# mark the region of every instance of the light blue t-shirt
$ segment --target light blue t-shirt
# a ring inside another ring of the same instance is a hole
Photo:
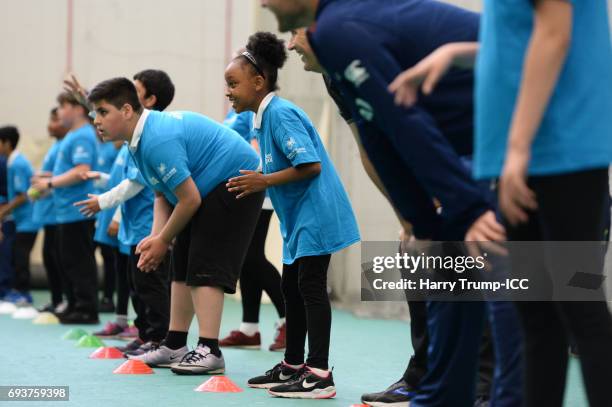
[[[147,185],[130,154],[123,174],[124,178],[138,183],[146,187],[139,193],[121,205],[122,217],[122,221],[119,232],[119,241],[126,246],[134,246],[151,233],[153,218],[153,212],[154,196],[153,192]]]
[[[230,109],[227,114],[223,122],[224,125],[234,130],[240,134],[248,143],[253,137],[253,121],[254,113],[250,111],[245,111],[239,114],[234,111],[234,109]]]
[[[204,197],[220,184],[235,176],[240,175],[239,169],[256,170],[259,164],[259,158],[251,146],[234,131],[200,114],[191,112],[168,112],[146,111],[148,113],[137,148],[130,147],[133,157],[147,184],[153,189],[162,193],[173,206],[179,201],[173,191],[191,175],[202,197]]]
[[[607,167],[612,160],[612,53],[606,0],[571,0],[573,7],[572,37],[569,52],[541,125],[533,142],[531,159],[528,171],[530,175],[551,175]],[[481,24],[480,37],[481,43],[477,65],[476,106],[475,175],[479,178],[490,178],[499,176],[503,165],[510,126],[518,95],[525,55],[532,32],[535,12],[533,2],[529,0],[486,0]]]
[[[57,223],[55,207],[54,205],[53,190],[46,196],[38,200],[33,203],[33,220],[43,226],[50,225],[54,225]],[[61,140],[57,140],[51,147],[45,156],[42,164],[41,171],[52,173],[58,154],[61,142]]]
[[[89,165],[93,170],[97,162],[98,153],[97,150],[97,140],[93,126],[87,124],[77,129],[69,132],[61,143],[53,171],[54,176],[63,174],[78,165],[84,164]],[[96,192],[92,181],[87,181],[78,183],[68,187],[55,188],[53,193],[56,212],[57,222],[61,224],[87,220],[88,218],[81,214],[78,208],[73,205],[74,203],[87,198],[87,194],[93,194]]]
[[[94,240],[99,243],[105,244],[114,247],[118,246],[119,242],[117,236],[113,237],[108,235],[107,231],[112,221],[113,216],[118,208],[112,207],[99,212],[96,223],[96,230],[94,236]],[[127,145],[124,145],[119,151],[111,167],[109,174],[109,179],[107,185],[107,191],[118,185],[123,179],[124,170],[127,165],[129,154]]]
[[[30,186],[30,180],[33,175],[33,169],[30,163],[25,156],[17,152],[13,159],[9,161],[7,168],[7,182],[8,202],[12,201],[17,195],[26,194]],[[33,221],[33,205],[28,199],[26,202],[13,210],[12,214],[15,222],[17,232],[37,232],[41,226]]]
[[[118,154],[120,149],[116,148],[113,142],[100,142],[98,139],[98,156],[96,165],[94,170],[109,174],[113,165]]]
[[[312,123],[303,111],[287,100],[274,96],[263,113],[260,128],[255,128],[254,133],[260,145],[264,173],[268,174],[307,163],[321,163],[321,173],[313,178],[268,188],[270,199],[279,218],[283,240],[283,263],[291,264],[300,257],[330,254],[340,250],[360,240],[357,223],[350,203],[341,181]]]

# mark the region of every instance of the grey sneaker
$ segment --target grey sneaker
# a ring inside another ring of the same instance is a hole
[[[186,346],[176,350],[173,350],[162,344],[161,346],[152,348],[151,350],[141,355],[134,355],[127,357],[132,360],[139,360],[152,367],[165,367],[169,368],[180,362],[189,351]]]
[[[210,348],[202,345],[198,345],[195,350],[187,353],[179,363],[172,366],[172,372],[181,375],[219,374],[225,373],[225,365],[223,355],[218,357],[210,353]]]

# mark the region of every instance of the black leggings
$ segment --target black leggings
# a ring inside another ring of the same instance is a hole
[[[116,276],[117,272],[116,267],[116,248],[107,244],[97,243],[98,247],[100,248],[100,252],[103,259],[104,278],[103,279],[103,297],[111,300],[112,301],[116,285]]]
[[[285,317],[285,308],[281,291],[281,279],[280,274],[276,268],[269,262],[265,255],[265,243],[273,210],[262,210],[242,268],[239,282],[242,296],[243,322],[248,323],[259,323],[259,317],[261,298],[263,290],[267,293],[275,307],[280,318]]]
[[[612,321],[606,303],[602,301],[578,302],[516,302],[525,334],[525,401],[527,407],[544,406],[562,406],[564,393],[568,358],[568,339],[570,335],[574,338],[579,350],[583,377],[590,406],[595,407],[612,406],[612,394],[609,390],[609,382],[612,375]],[[608,168],[554,176],[531,177],[528,181],[529,186],[537,194],[538,210],[530,214],[528,223],[513,227],[508,226],[509,240],[522,241],[602,241],[608,224],[609,206]],[[555,273],[548,260],[543,259],[541,273]]]
[[[37,236],[36,232],[31,233],[27,232],[16,232],[12,258],[14,270],[14,275],[13,288],[18,291],[23,292],[28,292],[30,289],[30,281],[31,277],[30,266],[30,255]]]
[[[306,334],[308,334],[309,351],[306,363],[309,367],[324,369],[328,369],[328,364],[331,324],[331,309],[327,289],[327,272],[331,255],[326,255],[301,257],[292,264],[283,266],[282,285],[282,292],[285,300],[287,332],[285,361],[290,364],[296,365],[304,363],[304,353]]]
[[[116,315],[128,315],[128,304],[130,291],[128,277],[129,257],[121,253],[119,249],[115,248],[115,253],[116,285],[117,294]]]
[[[51,299],[53,306],[59,305],[62,301],[62,280],[59,259],[59,252],[57,229],[57,225],[48,225],[44,227],[44,237],[42,254],[44,267],[46,272],[49,287],[51,295]]]

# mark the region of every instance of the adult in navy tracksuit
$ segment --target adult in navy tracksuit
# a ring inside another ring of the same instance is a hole
[[[316,23],[310,29],[310,42],[323,67],[351,102],[354,113],[363,119],[358,123],[361,140],[397,211],[412,224],[415,238],[443,241],[471,240],[504,240],[505,234],[495,217],[494,206],[483,189],[472,178],[470,170],[460,158],[471,156],[473,145],[473,73],[457,70],[449,73],[430,96],[420,98],[416,105],[406,110],[397,106],[387,88],[399,73],[415,64],[446,42],[477,41],[479,15],[453,6],[431,0],[389,0],[382,3],[376,0],[262,0],[263,4],[276,14],[282,31]],[[411,406],[471,406],[473,402],[478,349],[485,313],[485,304],[478,302],[429,302],[427,307],[429,337],[428,370],[419,387],[419,393],[411,401]],[[496,405],[520,405],[520,332],[511,303],[491,303],[491,322],[497,354],[496,381],[492,396]],[[441,214],[436,211],[434,198],[442,204]]]
[[[0,238],[0,300],[7,294],[10,289],[13,276],[13,269],[11,264],[13,239],[15,234],[15,225],[12,219],[10,218],[0,223],[0,225],[2,238]],[[7,188],[7,161],[5,157],[0,156],[0,206],[6,204],[8,195]]]

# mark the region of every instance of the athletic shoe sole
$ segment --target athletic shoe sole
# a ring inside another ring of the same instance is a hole
[[[317,389],[312,391],[306,392],[291,392],[293,393],[285,392],[275,392],[268,390],[269,394],[274,396],[283,398],[302,399],[327,399],[332,398],[336,396],[336,392],[335,387],[331,386],[324,389]]]
[[[274,383],[254,384],[247,384],[249,388],[264,389],[269,389],[276,386],[286,384],[281,382],[282,383]]]
[[[224,368],[217,369],[207,370],[203,368],[187,368],[175,366],[171,368],[173,373],[180,375],[209,375],[222,374],[226,372]]]

